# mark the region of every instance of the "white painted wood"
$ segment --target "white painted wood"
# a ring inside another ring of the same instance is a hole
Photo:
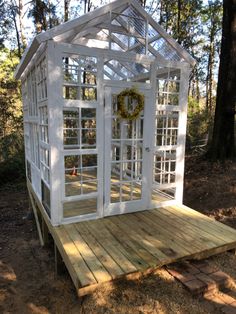
[[[91,213],[92,214],[80,215],[73,217],[63,218],[61,222],[63,223],[61,224],[68,224],[84,221],[92,220],[100,218],[101,217],[97,214]]]
[[[32,58],[35,52],[36,52],[40,45],[40,42],[39,42],[37,37],[36,36],[24,52],[20,62],[16,69],[15,73],[14,74],[15,79],[20,79],[21,75],[26,67],[28,65]]]
[[[181,77],[180,86],[179,101],[180,113],[179,117],[178,140],[178,146],[176,152],[177,157],[176,170],[176,200],[180,203],[182,203],[183,197],[184,174],[185,143],[186,139],[187,116],[188,93],[188,84],[190,72],[190,70],[189,66],[186,66],[186,68],[181,70]]]
[[[117,18],[118,22],[126,29],[127,33],[131,33],[132,35],[136,37],[136,38],[140,43],[141,44],[145,47],[146,46],[146,42],[145,39],[140,38],[140,36],[135,30],[131,29],[129,31],[127,23],[124,21],[122,17],[118,17],[120,18]],[[161,55],[149,44],[147,44],[148,48],[148,49],[160,62],[165,61],[165,58]]]
[[[104,164],[104,152],[106,147],[106,143],[104,141],[104,91],[103,72],[104,62],[103,64],[103,59],[99,58],[98,61],[97,65],[98,75],[97,85],[98,97],[97,102],[98,100],[97,115],[97,139],[98,161],[98,174],[97,172],[99,182],[98,186],[97,213],[99,217],[103,217],[104,203],[104,167],[106,167],[106,164]]]
[[[132,82],[132,86],[134,86],[138,88],[138,89],[143,88],[145,90],[149,90],[151,89],[151,85],[150,83],[134,82],[130,81],[131,82],[124,81],[116,81],[104,80],[105,84],[106,85],[107,85],[119,88],[127,88],[128,85]]]
[[[91,32],[91,28],[93,27],[92,31],[96,33],[96,30],[93,26],[97,25],[102,21],[107,19],[107,17],[108,13],[107,13],[103,15],[95,18],[90,21],[89,22],[82,25],[80,24],[76,27],[68,31],[58,35],[59,36],[55,36],[53,39],[58,42],[62,42],[69,43],[75,40],[75,38],[83,37],[90,33]],[[97,29],[98,32],[100,30],[98,29]]]
[[[46,32],[39,35],[38,34],[39,40],[40,42],[53,38],[76,27],[83,24],[87,23],[91,21],[95,18],[102,15],[110,11],[119,10],[119,8],[129,3],[129,0],[118,0],[120,1],[115,1],[94,10],[82,16],[67,22],[55,27],[52,29]]]
[[[62,208],[61,195],[62,197],[61,189],[63,162],[63,157],[61,153],[63,149],[63,145],[62,141],[63,137],[63,117],[62,82],[62,70],[61,72],[62,63],[60,53],[56,48],[56,46],[53,41],[48,41],[48,48],[47,52],[48,64],[48,110],[49,132],[50,156],[50,183],[51,205],[51,221],[54,226],[60,224],[62,217]]]
[[[148,199],[148,171],[150,158],[150,152],[144,148],[148,148],[149,142],[149,119],[151,115],[151,110],[149,92],[147,88],[140,89],[140,93],[144,93],[145,97],[144,121],[143,140],[143,148],[142,153],[143,157],[142,168],[142,196],[141,200],[137,200],[127,201],[119,203],[110,203],[111,175],[111,133],[112,129],[111,120],[112,113],[111,108],[111,98],[112,94],[116,94],[120,93],[124,89],[121,87],[115,87],[105,86],[105,112],[104,116],[105,120],[105,137],[106,149],[104,153],[104,161],[106,166],[104,168],[104,193],[105,198],[104,205],[104,216],[107,216],[132,212],[147,209]],[[125,88],[134,86],[127,82]],[[142,84],[143,88],[146,84]]]
[[[136,54],[129,52],[117,51],[113,51],[97,48],[92,48],[92,49],[81,45],[75,44],[71,44],[57,43],[57,47],[62,51],[60,52],[71,53],[79,53],[92,56],[96,56],[105,58],[109,60],[110,59],[116,59],[126,61],[133,61],[138,62],[144,64],[149,64],[155,60],[155,57],[143,55]],[[162,61],[159,65],[168,66],[175,65],[176,63],[177,62],[166,61]]]
[[[149,147],[150,151],[148,155],[147,166],[147,171],[146,169],[147,177],[147,192],[146,190],[147,198],[147,208],[151,208],[152,199],[153,167],[153,163],[155,135],[154,129],[155,123],[156,100],[156,75],[157,61],[151,64],[150,74],[150,81],[152,88],[150,91],[149,109],[147,122],[146,125],[146,129],[147,127],[146,133],[148,137],[146,138],[147,144],[145,144]]]

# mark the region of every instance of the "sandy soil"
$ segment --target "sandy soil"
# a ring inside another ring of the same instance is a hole
[[[92,295],[84,298],[79,302],[69,276],[65,270],[56,279],[54,271],[54,258],[53,247],[41,248],[37,236],[35,225],[29,214],[27,193],[25,189],[24,183],[18,183],[13,186],[5,186],[0,189],[0,294],[0,313],[5,314],[9,313],[24,314],[30,313],[39,314],[53,313],[82,314],[131,314],[180,313],[193,314],[210,313],[207,304],[191,295],[163,269],[157,270],[156,273],[136,281],[122,281],[114,283],[101,289]],[[216,164],[212,165],[206,162],[189,158],[186,163],[185,193],[184,200],[185,204],[191,206],[236,228],[236,163],[228,163],[223,166]],[[221,269],[229,274],[236,280],[236,256],[231,253],[225,253],[210,259],[211,263],[218,265]],[[233,283],[230,294],[236,296],[236,289]]]

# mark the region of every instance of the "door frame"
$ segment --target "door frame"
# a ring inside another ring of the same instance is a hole
[[[153,132],[153,128],[150,125],[149,120],[152,121],[152,93],[149,84],[143,83],[139,83],[125,82],[112,82],[112,84],[105,84],[104,87],[104,155],[104,189],[103,187],[104,195],[103,216],[108,216],[141,211],[148,209],[150,205],[151,199],[152,171],[150,171],[150,164],[152,164],[152,149],[153,145],[151,133]],[[144,93],[145,97],[144,115],[143,134],[142,168],[142,199],[116,203],[110,203],[110,192],[111,170],[111,136],[112,132],[111,119],[112,106],[111,99],[112,91],[120,92],[126,88],[130,88],[134,85],[138,87],[141,93]],[[109,149],[107,149],[109,144]]]

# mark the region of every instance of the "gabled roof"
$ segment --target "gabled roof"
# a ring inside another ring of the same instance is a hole
[[[57,42],[81,44],[85,45],[98,47],[98,42],[103,43],[101,47],[109,49],[133,52],[139,54],[145,54],[154,56],[160,60],[179,61],[183,61],[189,63],[192,67],[196,61],[148,14],[136,0],[116,0],[82,16],[62,24],[36,36],[26,50],[15,73],[15,77],[19,79],[24,70],[36,51],[43,42],[52,39]]]

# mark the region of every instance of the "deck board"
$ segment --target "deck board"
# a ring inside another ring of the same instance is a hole
[[[80,296],[90,293],[103,284],[122,277],[132,279],[144,273],[148,273],[161,266],[183,259],[201,259],[236,247],[236,230],[229,227],[185,206],[178,205],[135,213],[109,217],[91,221],[87,221],[56,227],[49,227],[58,247]]]
[[[193,225],[191,225],[182,219],[181,219],[177,216],[169,213],[167,209],[160,208],[158,212],[158,216],[154,211],[153,215],[157,216],[161,223],[161,220],[171,232],[178,232],[181,224],[182,228],[183,232],[184,232],[184,236],[188,236],[190,239],[193,238],[195,242],[195,245],[200,249],[205,249],[206,247],[210,248],[216,245],[220,245],[224,243],[224,241],[218,239],[214,236],[202,229],[200,235],[199,232],[199,228]]]
[[[78,232],[82,237],[86,243],[90,246],[91,250],[93,251],[97,258],[104,266],[108,271],[113,279],[114,279],[122,275],[124,275],[124,271],[121,268],[103,247],[103,246],[99,244],[93,234],[91,234],[87,228],[82,224],[79,224],[79,230],[77,224],[75,224],[75,226]]]
[[[200,230],[204,230],[215,235],[218,238],[225,239],[228,243],[229,239],[234,240],[235,240],[236,230],[229,227],[213,219],[209,218],[209,217],[189,208],[188,210],[186,206],[176,206],[174,207],[169,207],[167,208],[172,214],[180,216],[183,220],[187,220],[191,225],[197,226]]]

